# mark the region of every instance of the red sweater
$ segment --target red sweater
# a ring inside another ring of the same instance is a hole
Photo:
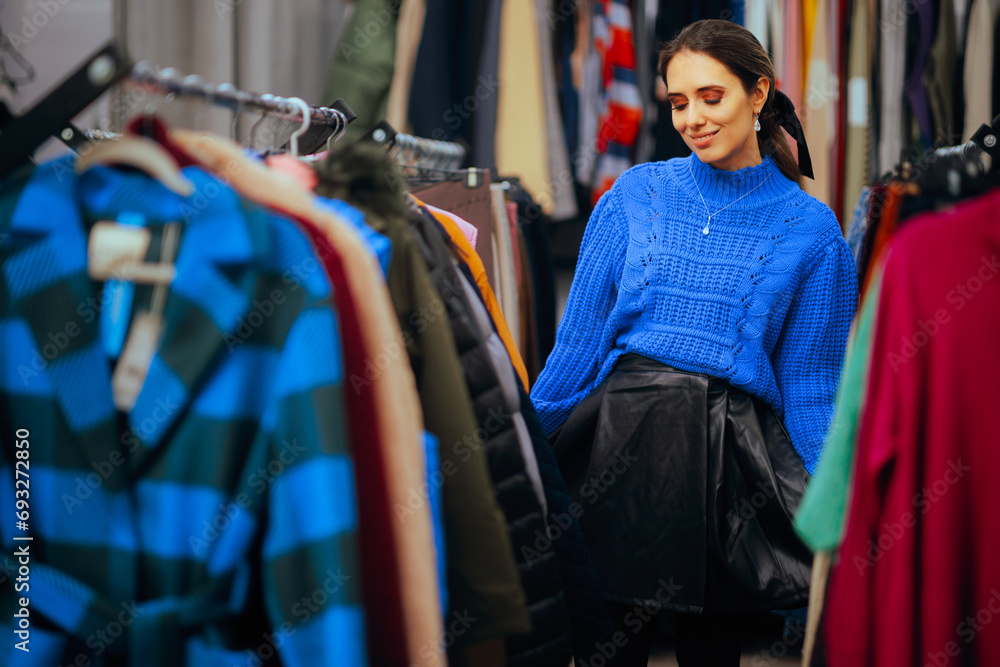
[[[870,382],[859,437],[849,520],[839,561],[831,576],[826,630],[829,664],[834,667],[1000,666],[1000,341],[1000,191],[994,191],[944,214],[927,214],[914,219],[897,233],[889,248],[875,336]]]

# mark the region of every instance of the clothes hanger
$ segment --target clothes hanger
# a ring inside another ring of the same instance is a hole
[[[299,138],[305,134],[310,128],[312,111],[310,106],[302,98],[294,97],[286,100],[300,109],[303,119],[301,127],[292,134],[290,138],[290,147],[292,157],[300,158],[299,149]]]
[[[74,116],[82,111],[129,72],[130,66],[122,48],[116,43],[110,42],[92,54],[54,90],[37,103],[31,110],[18,117],[8,117],[0,129],[0,177],[19,165],[24,164],[35,150],[50,136],[60,136]]]
[[[186,197],[194,192],[194,185],[182,175],[180,167],[172,155],[157,142],[147,137],[124,133],[120,139],[97,142],[82,147],[74,166],[75,172],[80,175],[96,165],[119,165],[135,168],[147,174],[178,195]],[[146,108],[144,119],[152,119],[155,101]]]

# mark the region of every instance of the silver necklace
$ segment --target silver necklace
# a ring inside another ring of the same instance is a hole
[[[751,190],[713,214],[710,211],[705,201],[693,172],[690,161],[689,163],[689,170],[698,192],[708,215],[707,222],[701,233],[708,235],[712,217],[717,215],[730,206],[736,203],[763,185],[769,178],[771,174],[769,173],[761,183],[756,186]]]

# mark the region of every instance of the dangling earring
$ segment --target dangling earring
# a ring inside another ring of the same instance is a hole
[[[755,116],[754,130],[758,132],[761,130],[761,127],[759,119],[759,114],[758,112]]]

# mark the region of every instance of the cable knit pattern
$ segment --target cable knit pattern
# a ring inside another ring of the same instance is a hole
[[[735,171],[717,170],[693,156],[637,166],[624,173],[598,203],[587,226],[576,271],[555,346],[533,390],[532,400],[548,433],[558,428],[586,395],[605,379],[622,353],[636,353],[676,368],[718,377],[768,402],[782,419],[809,473],[814,471],[834,405],[835,392],[857,298],[857,281],[853,258],[832,211],[785,178],[769,156],[759,165]],[[713,215],[709,235],[702,234],[708,216],[692,175]]]

